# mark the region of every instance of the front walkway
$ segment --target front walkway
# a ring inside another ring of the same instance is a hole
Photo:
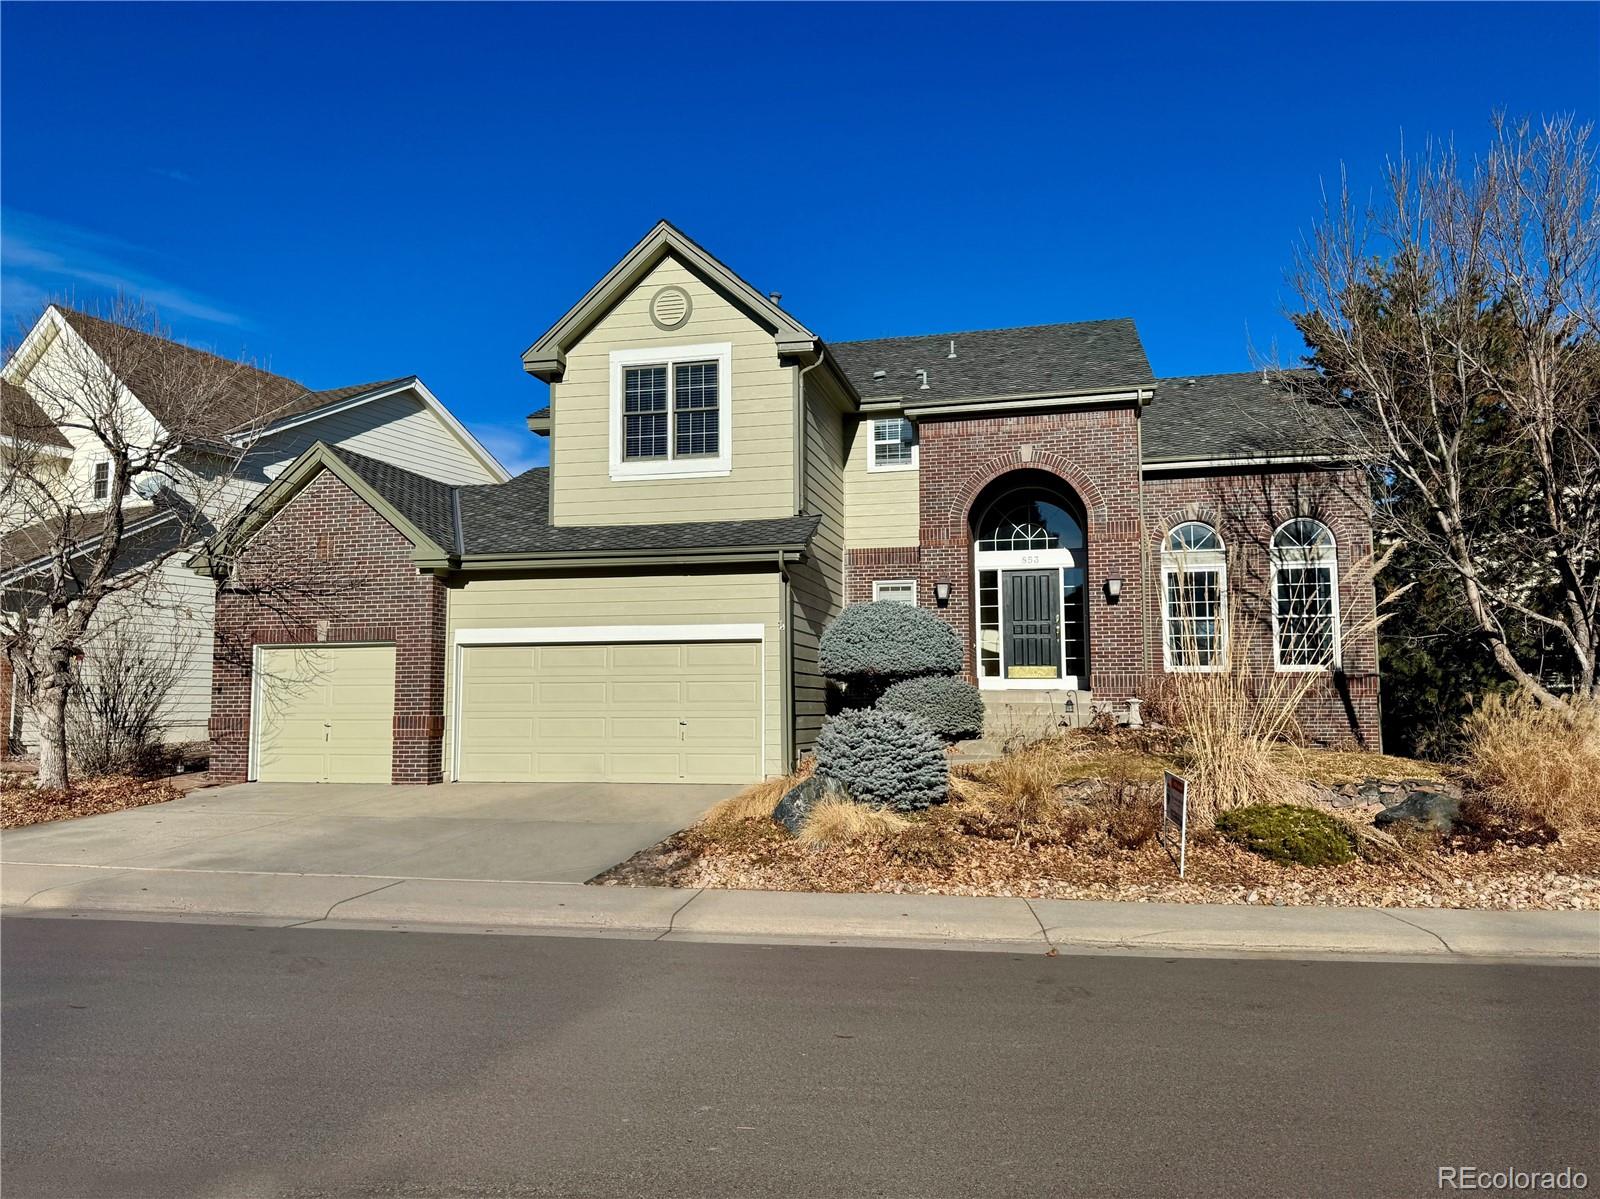
[[[256,783],[198,791],[167,803],[13,830],[0,835],[0,863],[66,867],[168,869],[279,874],[580,883],[694,821],[712,804],[739,789],[733,785],[575,784],[449,784],[427,787],[366,785]]]

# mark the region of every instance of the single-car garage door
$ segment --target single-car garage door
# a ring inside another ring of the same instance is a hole
[[[256,658],[255,717],[258,780],[357,783],[390,783],[395,674],[394,646],[261,646]]]
[[[462,648],[458,777],[464,781],[542,781],[743,782],[761,778],[761,667],[759,642],[639,642],[614,644],[474,645]]]

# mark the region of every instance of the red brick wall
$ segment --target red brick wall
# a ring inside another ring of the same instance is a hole
[[[391,642],[396,646],[394,738],[391,778],[396,785],[440,783],[443,722],[446,592],[440,579],[419,573],[410,560],[413,545],[334,475],[325,471],[314,479],[254,537],[219,590],[216,608],[211,733],[211,772],[228,781],[243,781],[247,772],[253,648],[260,644]]]
[[[973,592],[970,511],[987,485],[1004,475],[1024,468],[1053,475],[1075,491],[1086,513],[1091,689],[1102,699],[1126,699],[1137,695],[1145,657],[1140,561],[1139,446],[1136,412],[1131,406],[1075,409],[1040,414],[920,420],[920,580],[924,595],[931,598],[936,581],[952,584],[950,604],[939,613],[955,627],[968,649],[967,675],[976,678],[973,657]],[[1104,580],[1113,577],[1124,579],[1121,597],[1114,603],[1106,598]]]
[[[1017,470],[1051,474],[1072,489],[1086,510],[1091,688],[1099,698],[1122,700],[1140,694],[1149,678],[1163,674],[1159,547],[1166,532],[1183,519],[1204,519],[1220,530],[1230,553],[1230,585],[1255,621],[1249,635],[1251,656],[1265,675],[1272,671],[1267,545],[1275,528],[1293,515],[1316,515],[1328,524],[1339,544],[1342,670],[1317,679],[1299,709],[1301,730],[1314,741],[1380,746],[1377,639],[1374,631],[1349,632],[1370,620],[1374,598],[1370,575],[1361,568],[1371,559],[1371,532],[1364,480],[1358,472],[1280,472],[1141,476],[1137,419],[1133,408],[1096,408],[1037,414],[920,421],[920,546],[858,549],[847,551],[848,602],[869,601],[875,579],[917,577],[920,603],[932,608],[935,582],[952,584],[951,604],[939,611],[968,645],[968,676],[974,678],[970,509],[990,482]],[[1105,580],[1122,578],[1122,596],[1113,604],[1105,594]]]
[[[1151,602],[1148,613],[1151,674],[1164,672],[1158,583],[1162,540],[1171,528],[1185,520],[1202,520],[1220,531],[1228,556],[1229,587],[1235,598],[1233,637],[1246,636],[1251,665],[1263,675],[1273,672],[1269,600],[1271,591],[1268,549],[1273,532],[1285,521],[1299,515],[1313,516],[1327,524],[1338,546],[1342,670],[1321,676],[1301,703],[1297,719],[1308,738],[1330,744],[1354,742],[1375,749],[1381,747],[1377,637],[1371,623],[1375,599],[1370,567],[1373,550],[1366,481],[1361,472],[1284,471],[1268,473],[1153,475],[1145,480],[1144,495]]]
[[[10,757],[12,717],[13,669],[8,658],[0,657],[0,761]]]

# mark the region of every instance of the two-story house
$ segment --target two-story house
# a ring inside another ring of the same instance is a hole
[[[110,599],[96,627],[117,622],[139,641],[144,653],[170,661],[176,679],[164,712],[173,742],[206,741],[211,708],[215,585],[187,567],[180,540],[230,519],[315,443],[338,445],[448,484],[502,483],[511,476],[415,376],[322,390],[61,306],[50,306],[3,367],[0,455],[29,454],[29,477],[50,487],[58,503],[25,506],[0,498],[0,585],[7,603],[27,606],[30,580],[46,565],[49,549],[79,537],[90,544],[102,523],[110,491],[108,451],[91,428],[105,397],[115,393],[123,405],[115,429],[137,447],[191,426],[208,434],[195,447],[173,446],[185,468],[169,472],[170,491],[129,494],[125,503],[127,542],[140,541],[145,557],[129,553],[129,566],[158,564],[147,586]],[[27,751],[33,743],[32,720],[8,663],[0,656],[0,751]],[[178,380],[207,381],[204,417],[168,409],[183,400]],[[84,380],[98,396],[74,403],[75,385]],[[197,494],[185,496],[186,481],[199,481]],[[215,487],[205,486],[208,469],[218,472]],[[198,514],[185,501],[205,506]]]
[[[831,344],[672,226],[660,223],[523,354],[525,370],[550,384],[550,403],[527,420],[550,444],[550,464],[504,483],[454,485],[336,446],[315,446],[264,493],[217,554],[196,563],[220,572],[212,768],[235,779],[740,781],[784,772],[814,741],[830,702],[816,657],[821,631],[846,603],[874,598],[926,605],[952,624],[968,647],[967,674],[994,698],[1025,692],[1082,715],[1095,703],[1126,704],[1173,671],[1221,669],[1236,621],[1253,670],[1315,672],[1300,720],[1310,737],[1377,739],[1377,651],[1371,630],[1350,633],[1342,616],[1371,606],[1370,527],[1360,475],[1332,459],[1295,403],[1258,373],[1156,380],[1128,319]],[[336,603],[265,611],[250,582],[272,563],[315,559],[352,586]]]

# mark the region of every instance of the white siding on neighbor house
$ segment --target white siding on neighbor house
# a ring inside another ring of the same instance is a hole
[[[845,474],[845,544],[850,549],[915,546],[919,541],[919,473],[917,469],[873,472],[869,470],[872,436],[872,416],[847,418],[848,458]]]
[[[697,566],[671,570],[579,574],[471,575],[449,579],[444,753],[446,777],[452,777],[456,664],[455,638],[460,630],[494,628],[759,624],[763,627],[763,767],[768,775],[787,773],[782,760],[780,581],[774,566],[738,567]]]
[[[106,598],[91,623],[91,646],[83,672],[92,680],[95,657],[93,637],[112,637],[130,640],[144,656],[162,663],[170,662],[182,669],[164,707],[165,740],[170,743],[206,741],[209,735],[213,650],[214,586],[211,578],[196,574],[185,565],[186,553],[164,563],[141,587]],[[31,709],[23,717],[23,744],[30,751],[37,748],[37,724]]]
[[[804,467],[805,512],[822,517],[807,560],[791,569],[794,611],[795,753],[809,752],[826,715],[826,682],[818,667],[818,647],[822,631],[844,604],[844,476],[846,456],[842,402],[807,375],[804,400],[806,449]]]
[[[563,380],[550,388],[553,421],[552,522],[564,526],[627,524],[739,518],[774,518],[794,515],[794,367],[780,365],[773,337],[674,258],[668,257],[569,350]],[[731,413],[731,473],[720,477],[611,479],[610,474],[610,355],[613,350],[717,344],[732,344]],[[686,325],[663,332],[650,320],[649,303],[659,287],[676,284],[689,294],[694,308]]]
[[[341,447],[445,483],[467,485],[497,481],[489,467],[414,393],[407,391],[329,415],[264,439],[257,450],[269,457],[264,472],[269,479],[276,477],[317,440]]]

